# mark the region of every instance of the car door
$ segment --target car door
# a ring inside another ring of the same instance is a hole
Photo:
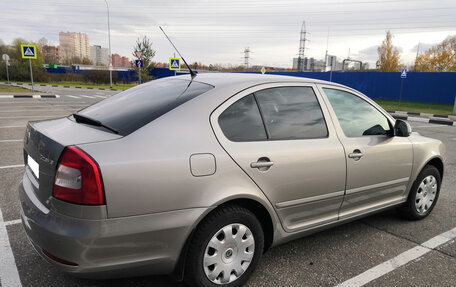
[[[329,116],[327,109],[319,104],[321,100],[315,91],[315,85],[306,84],[267,84],[248,89],[234,96],[221,105],[211,116],[211,122],[218,140],[231,157],[259,187],[266,195],[276,209],[285,230],[305,229],[320,224],[336,221],[344,193],[345,183],[345,161],[343,148],[337,137],[332,123],[327,120]]]
[[[339,137],[345,149],[347,165],[347,180],[345,197],[339,215],[341,219],[355,215],[364,213],[400,202],[405,199],[412,168],[413,155],[412,144],[408,138],[393,136],[393,119],[375,105],[373,101],[351,90],[332,86],[320,86],[321,92],[325,94],[329,109]]]

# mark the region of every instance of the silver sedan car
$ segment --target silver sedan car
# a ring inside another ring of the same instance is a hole
[[[444,170],[445,149],[441,142],[412,132],[408,123],[393,118],[373,101],[355,90],[335,83],[303,78],[246,74],[201,74],[192,79],[182,76],[156,80],[125,91],[64,118],[28,123],[24,141],[24,158],[26,170],[19,188],[23,226],[32,245],[43,258],[61,270],[78,276],[102,278],[157,274],[172,274],[194,286],[240,286],[248,280],[264,252],[270,247],[392,207],[397,207],[401,215],[413,220],[425,218],[437,203]]]

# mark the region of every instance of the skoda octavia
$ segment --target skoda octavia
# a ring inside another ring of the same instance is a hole
[[[437,201],[444,171],[444,146],[440,141],[415,134],[407,123],[393,118],[373,101],[355,90],[338,84],[305,78],[244,74],[200,74],[193,78],[181,76],[157,80],[132,88],[63,118],[28,123],[24,140],[24,158],[26,170],[19,188],[22,222],[29,240],[39,254],[62,271],[83,277],[104,278],[156,274],[173,274],[195,286],[240,286],[250,277],[264,252],[272,246],[392,207],[397,207],[400,214],[410,219],[422,219],[431,212]]]

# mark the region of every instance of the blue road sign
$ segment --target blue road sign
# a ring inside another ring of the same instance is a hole
[[[22,46],[21,44],[21,50],[22,58],[29,59],[37,59],[36,48],[36,46],[34,45],[27,45],[23,44]]]
[[[407,69],[405,68],[403,68],[401,72],[401,78],[406,78],[407,74]]]
[[[135,63],[136,67],[141,68],[143,68],[143,60],[135,60]]]
[[[169,58],[169,70],[181,70],[181,65],[180,58]]]

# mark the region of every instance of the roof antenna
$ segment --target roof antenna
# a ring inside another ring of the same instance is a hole
[[[169,38],[163,29],[159,26],[160,29],[172,45],[182,59],[189,71],[191,75],[191,79],[193,80],[193,79],[196,75],[196,74],[190,67],[187,63],[184,58],[180,53],[176,47],[173,43]]]

